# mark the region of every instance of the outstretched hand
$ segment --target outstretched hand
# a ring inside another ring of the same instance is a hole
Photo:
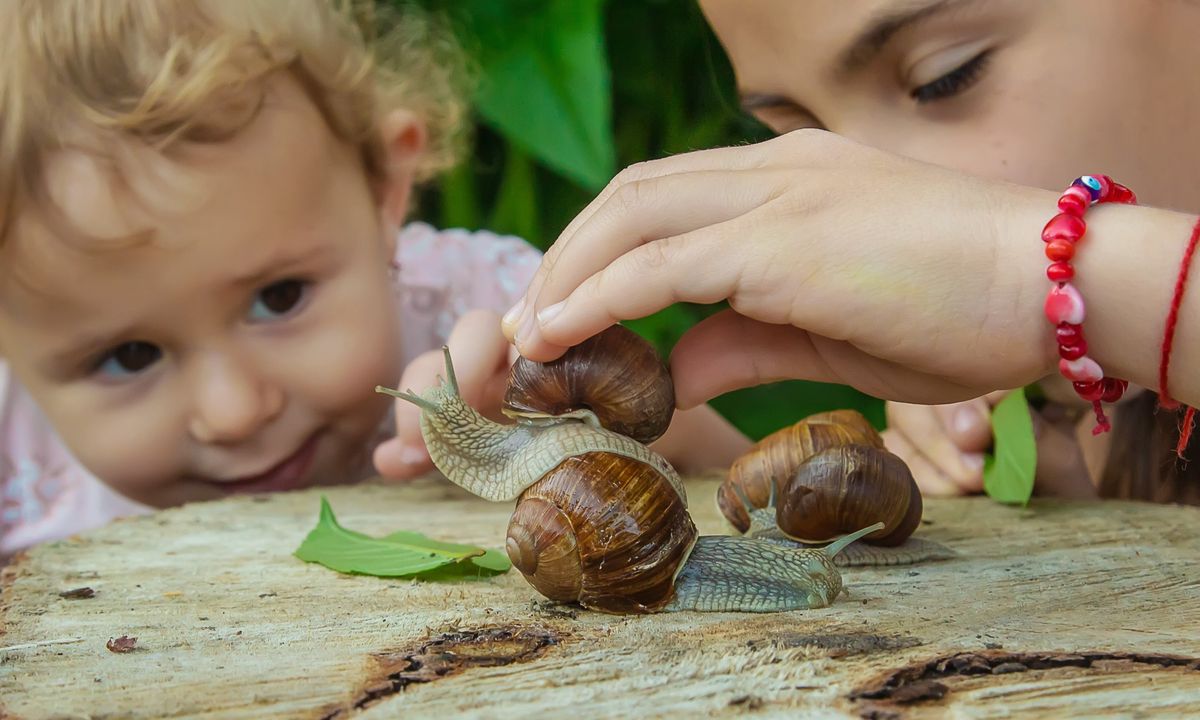
[[[983,492],[984,453],[992,449],[994,441],[991,423],[992,409],[1012,391],[998,391],[969,401],[942,405],[927,405],[890,402],[886,404],[888,429],[882,432],[886,447],[906,462],[923,494],[935,496],[950,496]],[[1097,488],[1092,479],[1079,440],[1080,430],[1076,416],[1060,412],[1044,414],[1030,407],[1030,413],[1037,445],[1037,465],[1035,471],[1035,494],[1088,500],[1098,496]],[[1084,436],[1090,439],[1091,433],[1085,427]]]
[[[727,300],[732,309],[702,321],[680,340],[671,359],[679,407],[688,408],[734,388],[789,378],[841,383],[885,399],[944,403],[977,397],[1000,387],[1017,387],[1052,372],[1056,358],[1041,315],[1041,292],[1040,252],[1011,251],[1000,237],[1037,237],[1056,194],[971,177],[869,148],[826,132],[805,130],[751,146],[702,151],[636,165],[622,172],[566,229],[546,255],[523,301],[504,317],[504,330],[527,358],[547,361],[616,321],[643,317],[679,301],[710,303]]]
[[[516,353],[513,347],[500,332],[498,313],[477,309],[465,314],[455,325],[447,341],[454,364],[454,369],[460,392],[466,403],[490,418],[498,420],[503,417],[500,408],[504,395],[509,368]],[[384,478],[392,480],[410,480],[434,469],[420,430],[420,408],[398,399],[395,405],[396,436],[377,447],[373,458],[376,469]],[[445,359],[441,349],[422,353],[405,368],[398,386],[401,390],[411,388],[419,392],[437,384],[437,378],[445,374]]]

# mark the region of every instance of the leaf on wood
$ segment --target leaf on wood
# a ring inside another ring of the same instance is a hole
[[[295,552],[296,557],[309,562],[315,562],[342,573],[371,575],[381,577],[418,577],[429,580],[449,580],[488,576],[506,572],[512,565],[504,553],[472,546],[438,541],[412,531],[397,531],[380,539],[347,529],[339,524],[326,498],[322,497],[319,521]]]
[[[984,472],[984,490],[992,498],[1002,503],[1026,505],[1032,494],[1037,460],[1037,449],[1029,406],[1023,389],[1017,389],[1006,396],[992,411],[991,420],[994,438],[994,454],[985,455]]]
[[[123,636],[115,638],[111,638],[107,641],[106,646],[108,650],[114,653],[126,653],[131,652],[136,649],[137,637]]]

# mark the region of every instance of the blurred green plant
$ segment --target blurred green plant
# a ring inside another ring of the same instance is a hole
[[[760,141],[770,133],[738,110],[732,70],[694,0],[648,0],[606,3],[602,0],[419,0],[418,5],[448,20],[476,70],[477,86],[473,99],[476,116],[469,151],[461,164],[422,195],[419,217],[441,227],[485,228],[522,237],[544,250],[620,168],[637,162],[704,148]],[[856,408],[880,428],[884,423],[882,403],[848,387],[797,381],[735,391],[712,401],[714,407],[754,439],[812,413],[835,408]],[[664,356],[689,327],[722,307],[681,304],[627,325],[655,343]]]
[[[1037,449],[1029,403],[1024,388],[1018,388],[1009,394],[994,407],[990,419],[995,440],[993,450],[985,454],[983,474],[984,489],[988,496],[1001,503],[1026,505],[1031,498],[1035,482],[1037,459]]]

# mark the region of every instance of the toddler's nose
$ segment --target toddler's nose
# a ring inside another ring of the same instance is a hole
[[[202,365],[192,388],[193,408],[189,429],[193,437],[200,442],[216,444],[237,442],[250,437],[278,415],[284,404],[284,394],[281,388],[263,375],[252,363],[226,355],[207,359]]]

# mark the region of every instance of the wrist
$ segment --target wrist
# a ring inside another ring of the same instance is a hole
[[[1192,216],[1133,206],[1137,199],[1132,191],[1104,175],[1085,175],[1078,178],[1058,196],[1055,212],[1039,234],[1044,244],[1045,274],[1051,285],[1045,297],[1044,314],[1053,327],[1059,372],[1073,382],[1074,391],[1093,405],[1096,421],[1093,433],[1103,433],[1112,427],[1102,405],[1120,400],[1131,380],[1145,384],[1156,356],[1161,357],[1158,381],[1165,402],[1168,361],[1180,311],[1185,274],[1170,284],[1170,257],[1181,257],[1179,236],[1192,226]],[[1200,223],[1186,236],[1186,259],[1191,259]],[[1155,308],[1165,305],[1168,311],[1156,319]],[[1155,334],[1165,329],[1162,342],[1154,342]],[[1020,226],[1004,228],[1019,233]],[[1167,287],[1172,298],[1163,298]],[[1180,448],[1187,442],[1181,435]],[[1015,247],[1011,240],[1003,246]]]
[[[1156,387],[1164,324],[1170,303],[1180,260],[1196,219],[1192,215],[1142,206],[1107,205],[1094,207],[1089,213],[1087,237],[1075,259],[1078,272],[1074,283],[1088,303],[1087,318],[1089,353],[1109,373],[1146,387]],[[1185,343],[1178,343],[1173,364],[1177,367],[1189,367],[1198,359],[1191,354]],[[1187,334],[1180,325],[1179,340]]]
[[[1025,385],[1058,374],[1059,356],[1053,328],[1047,325],[1044,308],[1047,289],[1046,268],[1049,262],[1044,254],[1040,234],[1048,219],[1057,212],[1056,203],[1059,193],[1036,188],[1009,186],[1003,202],[997,203],[996,221],[995,276],[991,290],[989,317],[1011,325],[998,331],[1011,338],[1012,357],[1006,358],[1017,375],[1016,384]]]

